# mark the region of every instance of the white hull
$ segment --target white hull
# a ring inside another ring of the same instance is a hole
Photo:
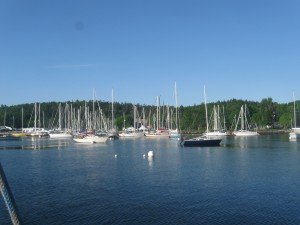
[[[50,135],[46,132],[41,132],[37,131],[29,134],[31,135],[29,136],[34,137],[47,137]]]
[[[236,131],[232,133],[236,136],[257,136],[260,134],[254,131],[240,130],[241,131]]]
[[[296,141],[297,139],[297,134],[293,132],[289,133],[289,140],[292,141]]]
[[[156,134],[149,134],[145,133],[146,138],[147,137],[156,138],[169,138],[169,134],[162,134],[156,133],[158,134],[154,133]]]
[[[63,133],[51,134],[52,133],[49,134],[50,138],[72,138],[72,135],[67,133]]]
[[[138,138],[142,136],[144,134],[142,133],[120,133],[119,136],[121,138]]]
[[[298,127],[294,128],[292,128],[293,133],[298,134],[300,134],[300,128]]]
[[[213,136],[211,137],[220,136],[226,136],[229,134],[226,132],[216,131],[214,132],[210,132],[204,133],[204,136],[210,137]]]
[[[105,143],[107,141],[108,137],[91,136],[90,136],[86,136],[82,138],[76,138],[72,139],[76,142],[81,143]]]

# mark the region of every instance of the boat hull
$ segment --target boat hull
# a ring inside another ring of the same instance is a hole
[[[232,133],[236,136],[257,136],[260,134],[254,131],[237,131]]]
[[[108,137],[103,137],[93,136],[95,137],[85,136],[87,137],[79,138],[74,138],[73,140],[78,143],[105,143],[107,141]]]
[[[53,134],[55,133],[51,134],[52,133],[49,134],[50,138],[72,138],[72,135],[67,133],[63,133]]]
[[[203,135],[205,136],[209,137],[208,136],[212,137],[223,136],[228,136],[228,133],[226,132],[218,131],[214,131],[212,132],[208,132]]]
[[[190,139],[188,140],[184,140],[182,143],[183,146],[186,147],[215,147],[220,146],[222,139]]]
[[[298,128],[292,128],[292,131],[296,134],[300,134],[300,128],[296,127]]]

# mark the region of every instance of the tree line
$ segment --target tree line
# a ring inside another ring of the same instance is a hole
[[[208,117],[211,118],[213,107],[219,105],[221,110],[222,120],[228,130],[234,130],[234,121],[237,119],[241,106],[246,104],[249,111],[249,122],[261,129],[263,129],[267,127],[277,129],[287,129],[292,127],[294,123],[294,103],[280,103],[274,102],[272,98],[265,98],[260,101],[252,101],[233,99],[225,101],[220,101],[207,104]],[[22,128],[22,110],[23,112],[23,127],[33,127],[34,107],[34,103],[29,104],[23,104],[10,106],[2,105],[0,107],[0,125],[4,125],[16,128]],[[179,126],[182,131],[191,132],[200,132],[206,129],[205,104],[203,103],[199,105],[187,106],[181,106],[178,108],[179,120]],[[72,105],[73,108],[78,108],[83,107],[86,105],[92,109],[93,101],[76,101],[58,102],[46,102],[40,103],[40,111],[42,114],[42,123],[45,128],[50,127],[57,112],[59,104],[64,105]],[[133,125],[133,105],[130,103],[120,103],[116,102],[113,106],[114,114],[114,121],[115,125],[119,130],[123,128],[125,122],[126,127]],[[157,106],[151,105],[142,105],[138,104],[137,107],[139,112],[139,116],[142,117],[142,110],[148,121],[150,121],[149,117],[156,112]],[[110,102],[103,102],[101,101],[96,104],[102,111],[107,118],[111,118],[112,106]],[[299,111],[299,100],[296,103],[296,116]],[[169,108],[172,108],[170,109],[174,110],[174,106]]]

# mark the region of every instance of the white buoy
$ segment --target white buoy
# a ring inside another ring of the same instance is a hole
[[[153,151],[149,151],[148,154],[148,158],[153,158],[154,156],[154,155]]]
[[[117,158],[117,154],[115,154],[115,158]]]
[[[145,158],[145,154],[143,154],[143,158]]]

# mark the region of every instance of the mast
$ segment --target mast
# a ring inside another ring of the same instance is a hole
[[[177,85],[175,81],[175,120],[176,130],[178,130],[178,106],[177,91]]]
[[[4,113],[4,127],[6,124],[6,110]]]
[[[156,128],[158,131],[159,127],[159,96],[157,96],[157,110],[156,123]]]
[[[137,110],[135,105],[133,105],[134,113],[134,129],[136,130],[137,129],[136,126],[136,110]]]
[[[92,129],[95,130],[95,89],[93,89],[93,104],[92,108],[93,106],[92,113],[92,121],[93,119],[92,124]]]
[[[167,107],[167,129],[170,129],[170,108],[168,104]]]
[[[145,114],[145,110],[143,106],[143,110],[142,112],[143,116],[142,114],[143,119],[142,120],[143,122],[142,123],[144,124],[142,125],[146,127]]]
[[[125,130],[126,123],[125,114],[123,111],[123,130]]]
[[[61,121],[61,103],[59,103],[59,117],[58,121],[59,119],[58,123],[59,121],[59,125],[58,129],[61,130],[62,126]]]
[[[23,131],[23,115],[24,113],[23,106],[21,111],[22,117],[22,133]]]
[[[241,113],[241,130],[245,130],[244,123],[245,125],[244,117],[245,119],[244,115],[245,115],[244,111],[244,107],[242,104]]]
[[[38,103],[35,103],[35,113],[34,126],[34,131],[36,131],[37,119],[37,105],[36,104]]]
[[[226,130],[226,124],[225,117],[224,104],[223,106],[223,118],[224,122],[223,120],[224,125],[223,129]]]
[[[208,116],[207,109],[206,96],[205,85],[204,87],[204,94],[205,106],[206,120],[206,132],[208,133],[209,128],[208,127]]]
[[[112,116],[111,114],[112,118],[112,129],[114,126],[114,104],[113,106],[114,102],[114,92],[112,88]]]
[[[293,91],[294,106],[294,128],[296,128],[296,108],[295,99],[295,95]]]
[[[38,125],[40,129],[41,127],[41,116],[40,103],[39,105],[39,109],[38,110],[39,116]]]
[[[218,113],[215,105],[214,104],[213,110],[214,124],[213,130],[215,131],[219,130],[218,125]]]

